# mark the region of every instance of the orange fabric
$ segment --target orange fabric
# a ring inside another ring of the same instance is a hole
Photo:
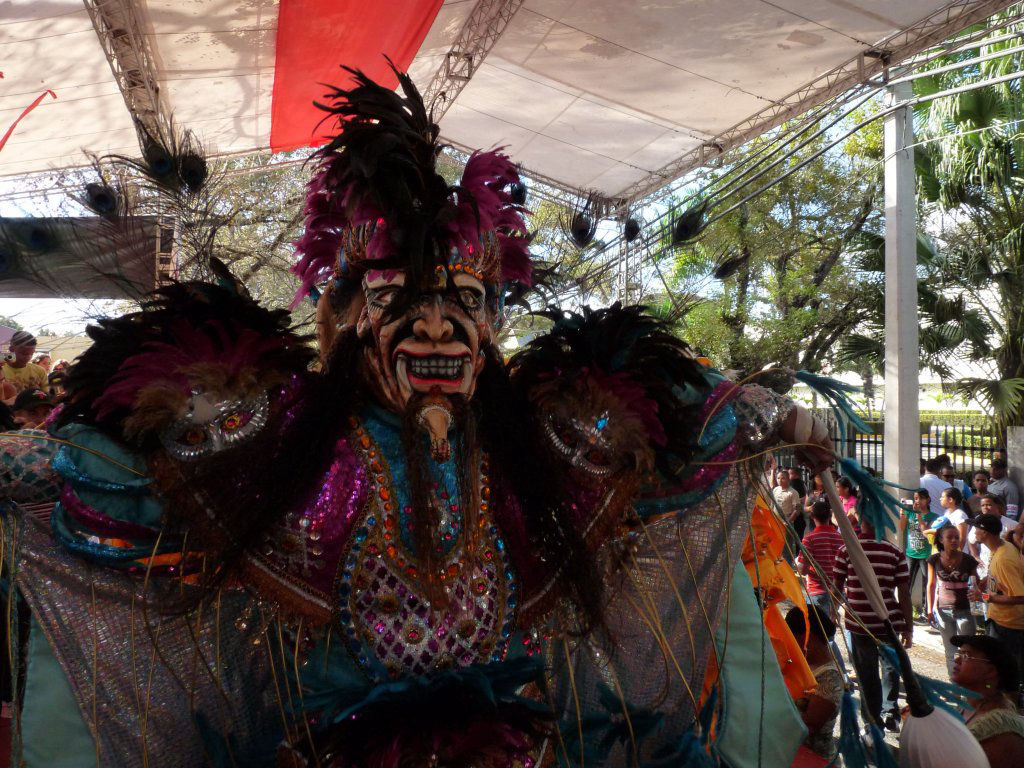
[[[717,689],[720,679],[720,671],[717,652],[714,646],[710,652],[698,705],[698,715],[702,712],[711,694]],[[717,730],[719,715],[719,708],[715,706],[711,719],[708,737],[709,742],[713,742],[717,735]]]
[[[793,569],[782,557],[786,534],[784,527],[764,500],[759,496],[753,510],[751,520],[751,532],[744,546],[742,558],[753,584],[760,588],[766,599],[772,602],[788,600],[806,612],[806,605],[799,579]]]
[[[281,0],[278,19],[270,144],[275,153],[325,143],[327,126],[317,127],[325,113],[314,106],[314,100],[320,101],[329,86],[346,86],[351,80],[339,65],[360,69],[377,82],[394,88],[398,84],[384,57],[389,56],[399,70],[406,70],[418,51],[444,0]]]
[[[806,697],[816,691],[817,685],[800,644],[789,629],[778,606],[773,604],[768,606],[764,614],[765,627],[779,663],[787,689],[795,701]]]
[[[789,629],[777,604],[787,599],[806,613],[806,605],[799,580],[792,568],[781,556],[785,543],[786,530],[766,502],[759,497],[752,512],[750,533],[745,543],[742,558],[752,582],[760,590],[764,608],[764,622],[787,687],[795,701],[816,690],[816,683],[800,645]]]

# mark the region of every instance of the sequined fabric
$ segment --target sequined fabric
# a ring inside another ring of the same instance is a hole
[[[441,521],[438,546],[444,556],[439,576],[445,588],[445,604],[432,604],[422,591],[418,561],[409,537],[402,537],[399,532],[411,526],[411,510],[401,503],[407,492],[403,484],[394,482],[394,467],[402,463],[395,444],[385,447],[373,439],[369,430],[357,425],[354,441],[362,458],[371,469],[372,482],[368,507],[355,532],[339,588],[343,606],[339,616],[353,655],[363,668],[371,668],[367,654],[373,654],[393,677],[403,673],[421,674],[455,665],[465,666],[501,659],[512,631],[517,600],[515,574],[508,559],[505,542],[492,517],[486,458],[477,472],[480,498],[476,547],[469,546],[470,537],[457,535],[463,527],[462,503],[455,486],[438,484],[438,492],[443,486],[448,514]],[[388,431],[378,420],[373,433],[379,436]]]
[[[745,385],[733,405],[745,428],[745,439],[750,448],[754,450],[774,443],[777,439],[779,428],[793,407],[792,401],[768,388],[757,385]]]
[[[66,675],[86,725],[97,739],[99,766],[201,766],[210,764],[198,723],[200,716],[210,728],[243,748],[258,744],[280,724],[280,703],[274,699],[266,642],[261,641],[258,626],[245,633],[235,626],[242,596],[225,594],[216,606],[186,618],[162,615],[155,609],[144,610],[143,580],[75,559],[53,543],[44,524],[29,516],[9,515],[4,522],[6,542],[19,541],[17,584]],[[92,765],[93,757],[82,755],[81,760]]]
[[[61,485],[60,478],[50,465],[59,445],[51,440],[45,432],[37,430],[24,430],[16,433],[8,433],[0,437],[0,498],[27,504],[51,501],[57,498]]]
[[[296,602],[290,606],[300,615],[304,613],[300,602],[305,599],[313,600],[331,613],[337,601],[336,588],[339,569],[349,538],[365,508],[370,481],[366,467],[353,452],[348,436],[342,436],[336,443],[332,461],[322,478],[312,499],[286,514],[280,524],[266,534],[262,547],[256,556],[261,566],[293,587]]]
[[[388,413],[371,407],[336,444],[335,456],[312,501],[287,514],[281,525],[268,533],[255,564],[263,571],[255,574],[261,590],[269,591],[287,612],[310,619],[315,624],[335,621],[351,656],[368,675],[383,665],[390,675],[421,674],[455,665],[464,666],[501,659],[513,630],[518,597],[516,577],[493,509],[485,456],[476,468],[478,511],[468,519],[458,487],[455,470],[462,459],[458,447],[447,463],[431,463],[435,501],[441,513],[436,545],[441,557],[439,578],[445,588],[446,604],[431,604],[424,590],[419,558],[413,543],[410,495],[398,421]],[[465,531],[466,519],[476,520],[477,531]]]

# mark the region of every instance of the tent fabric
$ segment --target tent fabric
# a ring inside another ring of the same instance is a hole
[[[0,3],[0,42],[6,54],[0,92],[0,134],[44,91],[53,91],[17,125],[0,155],[0,177],[89,165],[86,149],[98,155],[138,153],[136,123],[129,106],[140,95],[138,120],[147,120],[145,105],[152,97],[135,68],[141,61],[157,87],[161,119],[190,130],[211,156],[287,150],[321,143],[328,129],[312,102],[323,97],[328,85],[345,86],[341,63],[360,67],[373,77],[394,83],[383,56],[388,54],[425,92],[437,78],[447,97],[436,112],[443,142],[466,151],[503,146],[529,176],[564,189],[592,191],[610,200],[640,200],[694,166],[864,79],[880,67],[877,51],[892,51],[892,62],[902,61],[1011,4],[1010,0],[717,0],[654,2],[640,0],[131,0],[23,2]],[[32,190],[0,190],[0,198],[31,197]],[[468,66],[446,78],[452,55]]]
[[[400,70],[406,70],[419,50],[442,5],[443,0],[389,0],[377,2],[362,0],[282,0],[279,11],[270,144],[274,153],[323,144],[328,138],[319,126],[323,113],[312,103],[322,99],[326,86],[344,86],[350,82],[350,76],[339,68],[338,61],[365,72],[372,78],[393,88],[398,84],[384,56],[389,57]]]

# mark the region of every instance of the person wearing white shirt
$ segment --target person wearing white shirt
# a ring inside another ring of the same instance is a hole
[[[929,492],[930,502],[930,511],[938,517],[943,515],[944,511],[941,505],[941,499],[942,491],[953,486],[938,476],[943,466],[942,459],[932,458],[925,463],[926,472],[920,479],[921,486]]]
[[[943,489],[940,501],[944,514],[933,522],[925,534],[935,534],[937,530],[947,523],[957,528],[962,544],[962,551],[970,553],[968,538],[969,533],[968,528],[970,517],[962,508],[963,498],[959,490],[954,487]]]

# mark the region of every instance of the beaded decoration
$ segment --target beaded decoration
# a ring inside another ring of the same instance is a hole
[[[349,650],[363,668],[369,670],[371,653],[396,677],[403,673],[421,674],[437,669],[501,660],[506,653],[517,606],[515,574],[509,562],[504,541],[491,515],[487,459],[482,457],[479,468],[478,546],[468,547],[462,524],[464,517],[458,503],[448,503],[439,534],[442,553],[440,577],[448,604],[434,605],[423,595],[418,563],[409,538],[399,534],[411,524],[410,510],[397,508],[395,488],[391,470],[368,430],[353,420],[354,447],[371,471],[372,480],[367,508],[353,536],[338,588],[343,603],[338,617],[345,630]]]

